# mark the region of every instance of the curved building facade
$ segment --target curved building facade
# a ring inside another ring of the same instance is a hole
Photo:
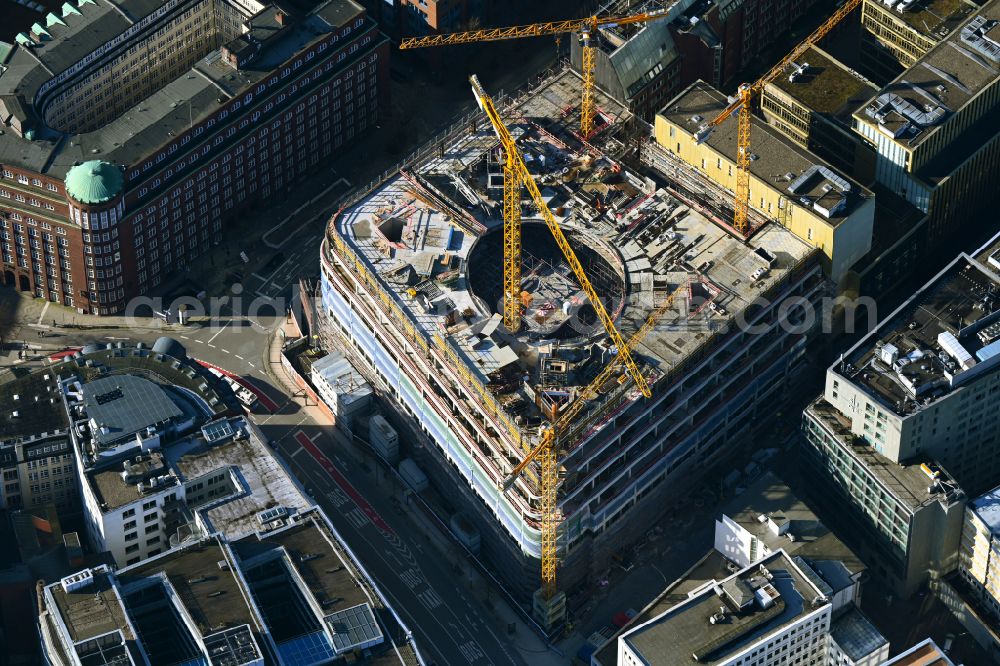
[[[114,314],[125,307],[129,299],[160,287],[223,237],[225,221],[247,205],[288,192],[305,173],[376,122],[388,92],[388,41],[354,0],[295,0],[277,5],[251,0],[134,0],[125,6],[72,0],[19,36],[0,68],[0,284],[91,314]]]

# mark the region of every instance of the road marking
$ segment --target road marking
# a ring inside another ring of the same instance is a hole
[[[484,657],[485,655],[479,645],[474,641],[467,641],[459,646],[459,650],[469,663],[473,663]]]
[[[215,349],[216,347],[216,346],[210,343],[208,343],[208,346],[211,348]]]
[[[256,368],[256,367],[253,362],[248,362],[248,365],[252,368]]]
[[[343,513],[344,517],[353,524],[356,529],[361,529],[371,522],[356,507]]]
[[[335,482],[354,502],[367,515],[379,530],[387,534],[394,533],[391,527],[381,518],[377,512],[337,469],[319,449],[316,444],[300,429],[295,435],[295,439],[299,441],[321,465]]]
[[[237,354],[233,355],[238,359],[241,360],[245,360],[244,357],[241,356]]]
[[[229,326],[231,322],[231,320],[229,320],[221,327],[219,331],[208,340],[209,343],[213,342],[215,338],[219,336],[225,329],[225,328]]]
[[[416,594],[417,599],[429,610],[433,610],[443,605],[443,601],[439,595],[432,589],[428,588],[428,589]],[[464,646],[460,646],[459,648],[465,656]],[[482,656],[481,651],[479,656]],[[473,661],[471,658],[469,661]]]
[[[203,344],[204,344],[204,341],[199,339],[195,339],[194,338],[190,339],[198,343]]]
[[[229,351],[225,349],[221,349],[221,351],[227,354],[231,353]]]
[[[189,336],[184,335],[180,335],[181,338],[187,340],[192,339],[188,337]]]
[[[411,590],[420,585],[425,581],[411,568],[400,573],[399,577]]]
[[[304,451],[304,448],[300,445],[295,451],[290,454],[290,457],[293,458]]]
[[[46,301],[41,312],[37,324],[41,324],[43,319],[50,304],[50,302]]]

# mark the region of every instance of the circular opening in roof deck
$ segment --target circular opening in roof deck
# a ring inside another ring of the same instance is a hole
[[[522,226],[522,259],[521,300],[524,306],[521,333],[536,338],[570,339],[605,334],[595,312],[547,226],[541,221],[523,221]],[[624,264],[615,250],[595,237],[563,229],[596,292],[603,298],[605,307],[613,319],[617,318],[623,307],[626,290]],[[499,226],[480,237],[470,249],[467,260],[467,273],[470,292],[489,313],[503,313],[503,228]]]

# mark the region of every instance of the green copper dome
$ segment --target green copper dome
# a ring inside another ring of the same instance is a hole
[[[74,167],[68,172],[65,181],[67,191],[74,200],[86,204],[99,204],[107,202],[115,198],[122,191],[123,179],[121,171],[113,165],[99,160],[93,160]]]

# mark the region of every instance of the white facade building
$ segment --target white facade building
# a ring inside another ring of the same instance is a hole
[[[853,604],[834,612],[834,605],[825,594],[824,582],[797,557],[791,557],[782,549],[720,580],[712,580],[690,592],[688,599],[623,633],[617,640],[617,665],[622,666],[645,666],[649,664],[733,666],[875,666],[888,657],[888,642]]]

